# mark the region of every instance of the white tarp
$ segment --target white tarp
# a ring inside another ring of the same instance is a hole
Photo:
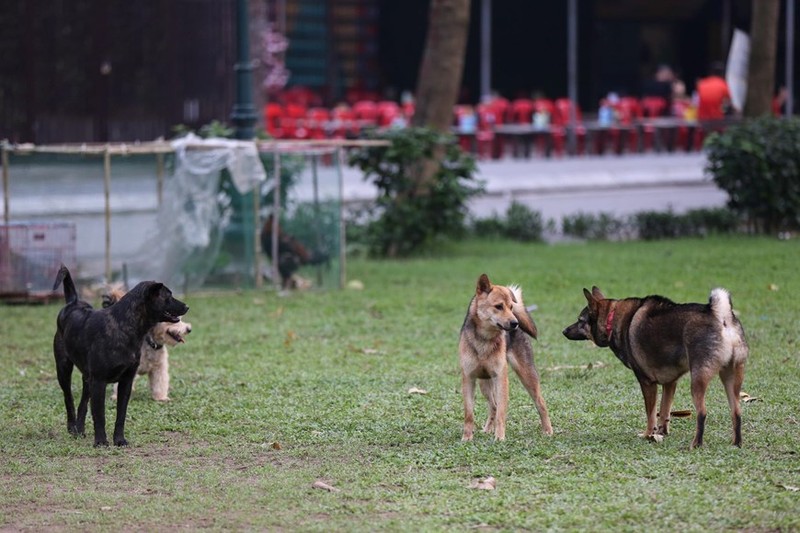
[[[728,85],[731,96],[731,104],[737,111],[741,111],[744,107],[747,91],[747,82],[750,47],[750,39],[748,34],[735,28],[732,39],[726,67],[726,81]]]
[[[134,283],[144,279],[157,279],[177,290],[200,286],[214,267],[231,213],[230,200],[220,189],[221,170],[227,169],[235,187],[242,195],[254,189],[260,192],[260,185],[266,178],[266,173],[260,158],[255,142],[217,138],[203,139],[191,134],[171,142],[175,152],[174,178],[166,181],[162,201],[157,216],[157,230],[147,238],[138,256],[139,260],[129,263],[129,281]]]

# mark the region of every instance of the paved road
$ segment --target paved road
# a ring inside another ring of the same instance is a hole
[[[684,154],[657,154],[541,159],[508,159],[479,162],[477,177],[485,181],[487,194],[470,202],[470,210],[477,218],[503,213],[513,199],[543,213],[543,219],[559,222],[566,214],[607,212],[621,217],[642,210],[672,210],[679,212],[692,208],[724,205],[726,197],[702,174],[706,158],[700,153]],[[90,270],[103,262],[105,236],[102,164],[97,161],[59,163],[42,166],[21,160],[12,162],[9,200],[11,220],[66,219],[76,221],[78,237],[77,250],[79,263],[92,266]],[[111,205],[112,209],[112,257],[119,262],[139,251],[147,234],[155,230],[155,214],[157,206],[155,168],[152,159],[140,158],[112,163]],[[343,170],[343,197],[348,203],[374,200],[376,191],[373,185],[364,181],[359,169],[347,168]],[[335,196],[338,189],[338,175],[332,167],[320,167],[319,178],[323,195]],[[310,196],[311,187],[303,183],[295,190],[298,196]]]

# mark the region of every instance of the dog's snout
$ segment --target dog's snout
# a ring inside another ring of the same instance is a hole
[[[512,321],[509,323],[509,327],[512,331],[513,330],[518,328],[519,324],[517,321]]]
[[[192,332],[192,328],[191,324],[187,324],[186,331],[187,334]]]

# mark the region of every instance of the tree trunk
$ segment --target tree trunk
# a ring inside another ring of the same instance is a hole
[[[469,23],[470,0],[431,0],[426,41],[417,84],[415,112],[412,121],[413,126],[430,128],[445,133],[450,131],[453,118],[453,108],[456,103],[462,79]],[[438,147],[434,152],[433,157],[418,162],[412,171],[416,178],[416,185],[411,195],[426,195],[433,178],[440,166],[444,151],[443,147]]]
[[[462,78],[468,31],[470,8],[470,0],[431,0],[426,41],[417,84],[415,114],[412,122],[414,126],[426,126],[444,132],[448,132],[452,123],[453,107],[456,103]]]
[[[750,118],[770,114],[774,88],[777,40],[777,30],[779,15],[780,0],[752,0],[752,16],[750,42],[750,55],[748,63],[748,86],[743,115]]]

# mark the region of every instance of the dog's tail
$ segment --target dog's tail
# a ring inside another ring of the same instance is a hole
[[[733,325],[734,319],[731,298],[729,292],[723,288],[716,288],[711,291],[709,298],[709,304],[715,316],[725,327]]]
[[[520,328],[534,338],[538,338],[538,331],[534,322],[523,301],[522,290],[520,286],[516,285],[510,285],[508,288],[513,295],[512,312],[519,322]]]
[[[65,300],[66,304],[70,304],[75,303],[78,299],[78,297],[76,289],[70,273],[66,266],[62,264],[57,274],[53,288],[54,291],[58,289],[59,285],[63,282]]]

